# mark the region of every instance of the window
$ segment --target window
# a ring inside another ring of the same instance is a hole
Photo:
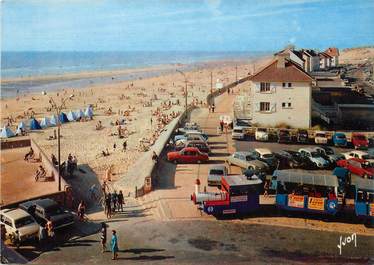
[[[291,102],[282,102],[282,108],[291,108],[292,106]]]
[[[288,83],[288,87],[292,87],[292,83]]]
[[[291,102],[288,102],[288,107],[291,108]]]
[[[265,83],[261,82],[260,85],[260,92],[269,92],[270,90],[270,83]]]
[[[286,107],[286,103],[284,101],[282,104],[282,108],[285,108]]]
[[[270,111],[270,102],[260,102],[260,111]]]
[[[286,83],[282,83],[282,87],[286,87]]]

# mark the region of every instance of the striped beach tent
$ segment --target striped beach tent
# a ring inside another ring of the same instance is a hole
[[[5,126],[4,127],[1,131],[0,136],[0,138],[5,138],[14,137],[15,135],[14,133],[9,127]]]
[[[72,111],[70,111],[67,115],[67,119],[70,121],[75,121],[77,119],[76,114]]]
[[[60,122],[63,123],[69,122],[69,121],[65,113],[61,112],[59,118]]]
[[[57,126],[58,120],[56,115],[52,115],[50,118],[49,123],[50,121],[50,126]]]
[[[38,121],[34,118],[32,118],[30,122],[30,130],[38,130],[42,129]]]
[[[93,111],[91,107],[90,106],[86,108],[84,115],[89,118],[92,118],[93,116]]]
[[[84,116],[84,112],[80,109],[75,112],[76,118],[77,119],[83,118]]]
[[[43,117],[40,123],[40,125],[42,128],[46,128],[51,126],[51,125],[50,121],[48,117],[44,117],[44,119]]]

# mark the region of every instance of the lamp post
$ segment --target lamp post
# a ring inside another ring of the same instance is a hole
[[[60,172],[61,168],[61,151],[60,134],[60,130],[61,124],[60,117],[61,111],[67,100],[72,100],[74,96],[73,94],[69,96],[69,97],[60,99],[62,100],[60,105],[57,105],[55,100],[50,96],[49,97],[49,103],[51,106],[55,111],[57,116],[57,130],[58,150],[58,190],[61,191],[61,176]],[[47,94],[44,90],[42,93],[43,95],[47,95]]]
[[[186,76],[185,73],[184,73],[181,71],[177,69],[176,71],[183,75],[185,79],[185,111],[187,115],[187,85],[188,81]]]

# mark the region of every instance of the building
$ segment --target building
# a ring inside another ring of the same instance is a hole
[[[285,54],[279,54],[276,59],[264,68],[249,78],[251,85],[250,95],[252,110],[251,114],[253,123],[257,123],[263,126],[269,126],[288,125],[295,128],[309,128],[311,125],[311,87],[313,78],[307,73],[296,63]]]
[[[320,59],[318,55],[314,50],[308,49],[305,49],[301,50],[302,57],[304,60],[304,65],[303,69],[307,72],[314,72],[319,70],[320,66]]]
[[[325,50],[327,51],[323,52],[327,54],[331,57],[331,65],[329,66],[333,67],[337,67],[339,64],[339,49],[334,47],[332,47]]]
[[[297,51],[294,46],[289,46],[279,52],[278,52],[273,55],[278,56],[286,56],[300,67],[304,69],[305,70],[304,65],[305,67],[305,60],[304,60],[302,55],[302,51]]]
[[[320,61],[320,69],[327,69],[331,67],[331,63],[332,57],[326,53],[325,52],[321,52],[317,55],[319,55]]]

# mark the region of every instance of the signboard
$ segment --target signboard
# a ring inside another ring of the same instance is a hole
[[[370,207],[369,210],[369,214],[370,216],[374,216],[374,203],[370,203],[369,206]]]
[[[236,213],[236,209],[226,209],[228,210],[223,210],[223,214],[232,214]]]
[[[298,208],[304,208],[304,196],[300,195],[288,195],[288,206]]]
[[[324,206],[325,199],[323,198],[309,197],[308,200],[308,208],[311,209],[315,210],[319,210],[323,211],[325,208],[325,204]]]
[[[230,198],[231,200],[231,202],[244,202],[248,201],[248,199],[247,195],[243,195],[241,196],[234,196]]]

